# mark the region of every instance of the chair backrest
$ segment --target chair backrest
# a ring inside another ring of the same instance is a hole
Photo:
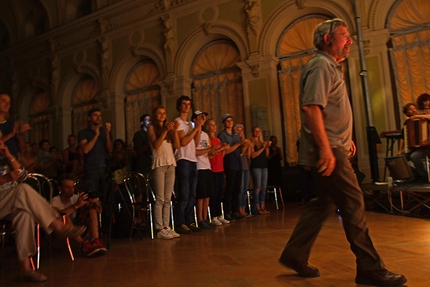
[[[135,194],[141,194],[143,199],[144,197],[148,202],[147,181],[147,180],[143,174],[139,172],[132,171],[130,172],[125,173],[123,181],[127,191],[129,197],[131,202],[134,203],[136,202]]]
[[[399,155],[401,156],[386,157],[385,159],[386,165],[388,168],[390,172],[390,176],[396,181],[396,180],[407,181],[412,181],[414,180],[414,176],[410,167],[407,160],[405,155]]]
[[[55,190],[54,191],[54,187],[53,180],[49,178],[44,175],[37,173],[29,173],[26,182],[30,185],[50,203],[52,202],[53,195]]]

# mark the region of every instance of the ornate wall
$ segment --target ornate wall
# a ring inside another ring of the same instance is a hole
[[[85,124],[85,110],[95,104],[102,109],[104,120],[112,122],[114,138],[130,139],[130,135],[137,126],[126,108],[126,103],[134,94],[142,97],[129,104],[142,105],[136,113],[147,111],[155,104],[165,104],[170,119],[176,118],[175,101],[182,94],[193,96],[194,80],[192,74],[196,57],[207,45],[221,40],[230,42],[238,56],[236,65],[240,74],[240,89],[234,90],[233,97],[242,97],[243,107],[229,106],[219,107],[220,111],[240,114],[249,137],[252,125],[259,124],[267,134],[277,135],[290,163],[294,164],[297,158],[292,144],[297,140],[297,119],[289,119],[285,109],[297,109],[297,104],[286,97],[280,86],[292,87],[295,83],[282,83],[280,61],[296,57],[299,53],[310,54],[312,47],[302,46],[289,54],[281,55],[282,36],[313,17],[343,18],[348,24],[355,41],[357,32],[352,1],[316,0],[159,0],[155,1],[129,0],[67,1],[27,0],[19,1],[9,0],[0,2],[0,47],[0,60],[4,67],[1,72],[0,88],[13,96],[13,113],[24,121],[34,121],[31,111],[34,98],[42,92],[48,94],[49,106],[46,112],[49,121],[49,132],[53,144],[61,148],[65,146],[67,137],[81,124]],[[390,33],[386,26],[392,12],[402,1],[417,2],[421,0],[358,0],[371,88],[373,118],[378,131],[397,129],[402,120],[399,116],[401,102],[396,98],[395,77],[390,67],[389,49]],[[355,120],[355,132],[360,167],[367,173],[368,167],[365,109],[361,88],[358,47],[355,43],[348,62],[349,83]],[[132,75],[134,69],[148,61],[156,68],[157,82],[150,83]],[[81,88],[85,79],[92,79],[91,90]],[[223,55],[216,55],[216,63],[222,68]],[[379,155],[381,168],[385,152],[383,148]],[[144,100],[155,95],[157,99],[150,104]],[[209,91],[219,92],[219,86],[209,86]],[[28,139],[38,140],[35,130]],[[223,72],[214,67],[213,74]],[[127,90],[126,85],[134,86],[134,90]]]

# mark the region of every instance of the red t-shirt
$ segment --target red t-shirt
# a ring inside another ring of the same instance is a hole
[[[222,151],[221,153],[219,153],[215,156],[209,159],[210,160],[211,168],[212,172],[223,172],[224,170],[223,155]],[[220,145],[221,145],[221,142],[219,138],[215,137],[213,138],[211,138],[211,146]]]

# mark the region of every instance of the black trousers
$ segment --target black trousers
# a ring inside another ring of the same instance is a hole
[[[224,210],[225,214],[229,214],[232,212],[238,212],[239,207],[238,204],[238,198],[241,187],[242,173],[241,171],[238,171],[227,168],[226,167],[224,171],[226,178],[226,184],[224,198],[223,200],[224,204]]]

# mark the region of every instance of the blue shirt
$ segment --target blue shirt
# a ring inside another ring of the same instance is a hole
[[[96,141],[94,146],[88,153],[84,155],[84,166],[85,170],[105,168],[107,165],[106,160],[109,155],[108,151],[106,147],[106,133],[104,128],[100,128],[100,134]],[[91,128],[87,127],[86,129],[79,131],[78,136],[78,141],[86,140],[89,142],[95,136],[95,132]]]
[[[225,155],[224,158],[224,167],[233,170],[240,171],[242,170],[242,166],[240,153],[241,153],[240,147],[239,147],[230,153]],[[222,143],[226,143],[232,146],[237,143],[241,141],[240,137],[236,134],[235,133],[231,134],[229,134],[226,130],[222,130],[218,136],[218,137]]]

